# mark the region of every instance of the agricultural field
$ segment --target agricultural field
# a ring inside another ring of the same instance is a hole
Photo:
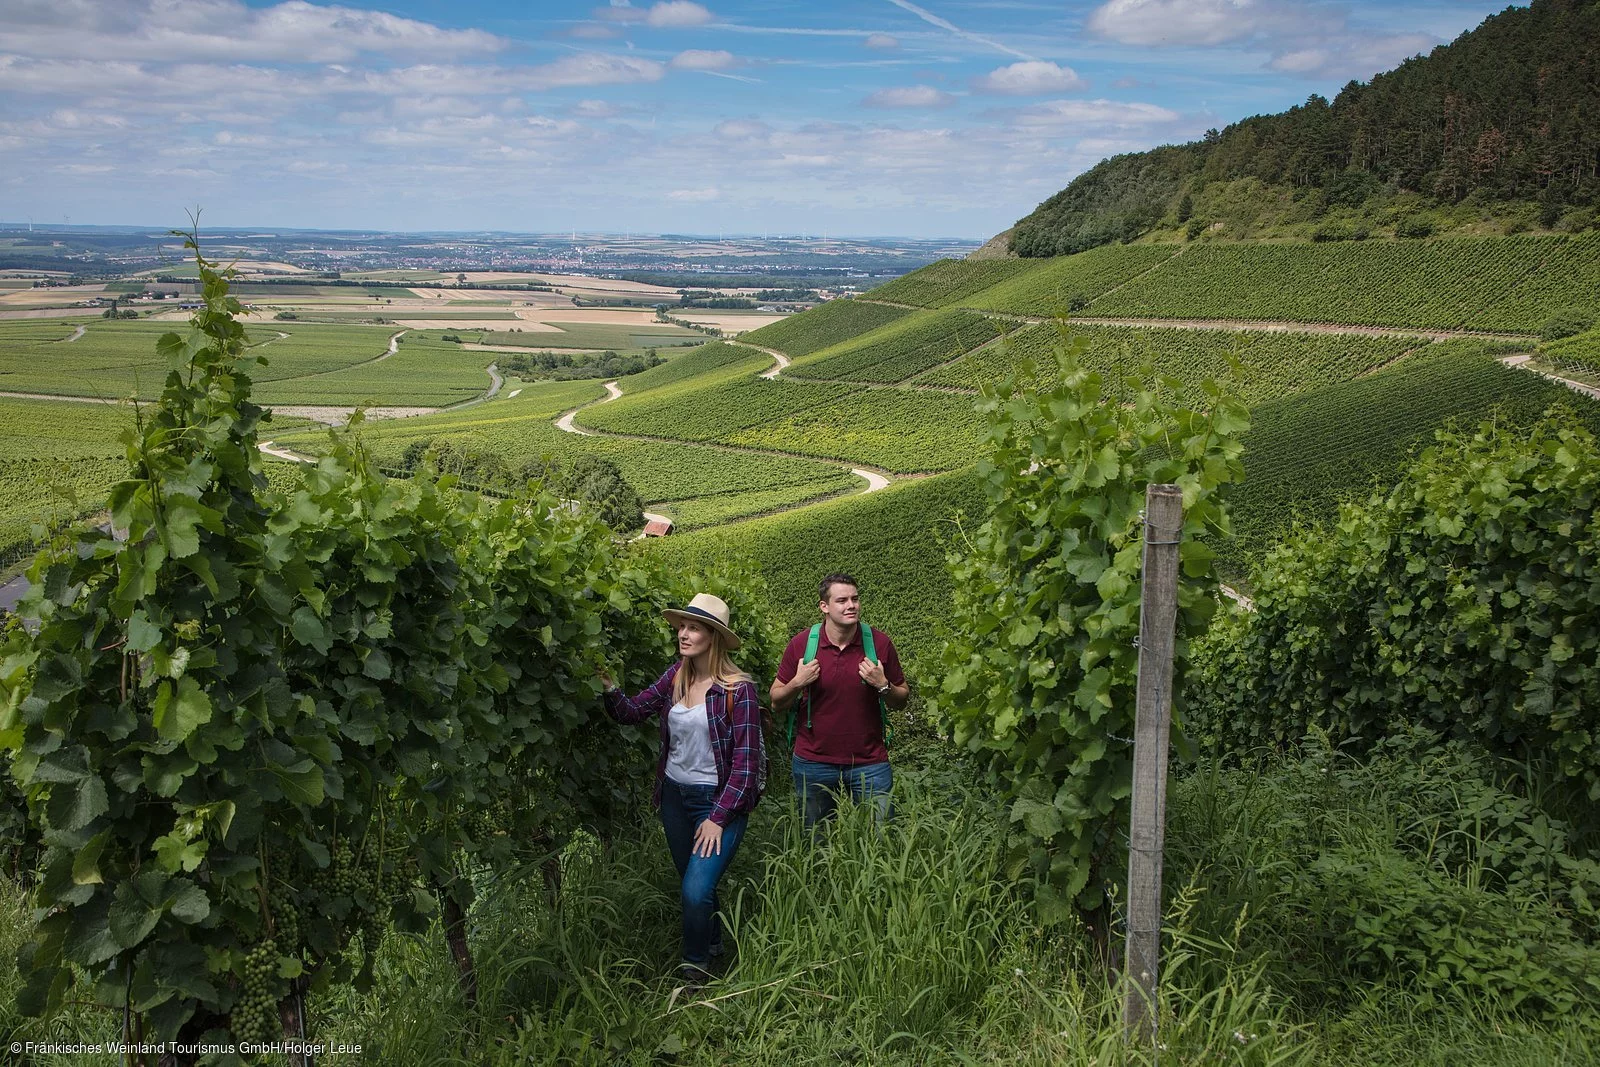
[[[801,314],[744,335],[741,339],[751,344],[775,349],[796,358],[854,338],[911,314],[907,309],[853,300],[838,299],[828,302]]]
[[[962,307],[1026,316],[1052,316],[1069,313],[1172,259],[1178,250],[1172,246],[1150,245],[1114,245],[1095,249],[1075,255],[1037,261],[1033,268],[958,301]]]
[[[1039,261],[1024,259],[973,260],[947,259],[938,261],[876,288],[863,295],[864,299],[929,308],[937,308],[958,305],[976,293],[1036,269],[1040,266]]]
[[[182,332],[183,325],[140,321],[93,320],[85,324],[82,336],[70,341],[75,329],[56,322],[7,323],[0,327],[0,390],[112,398],[136,394],[147,399],[158,396],[168,369],[155,350],[158,338],[169,332]],[[334,328],[288,324],[277,327],[249,326],[250,338],[268,363],[255,376],[260,382],[283,381],[338,372],[381,356],[395,331],[373,327]]]
[[[1550,316],[1575,308],[1596,309],[1600,291],[1600,231],[1574,236],[1531,236],[1317,244],[1206,244],[1186,246],[1183,253],[1114,292],[1091,302],[1085,313],[1092,316],[1272,320],[1535,333]],[[973,306],[992,306],[1001,286],[972,301]]]
[[[546,325],[555,329],[539,329],[520,332],[515,327],[467,330],[455,329],[446,331],[460,336],[463,342],[554,350],[564,349],[625,350],[703,343],[706,335],[676,326],[655,323],[647,316],[639,315],[637,324],[556,321],[552,315]],[[430,311],[414,317],[430,319],[441,318]],[[474,319],[491,318],[495,316],[473,315]],[[395,318],[407,317],[396,313]]]
[[[1229,380],[1235,361],[1240,369],[1235,391],[1250,405],[1365,375],[1429,344],[1424,340],[1397,337],[1248,331],[1199,330],[1071,325],[1066,335],[1087,343],[1078,360],[1088,368],[1112,374],[1135,372],[1146,366],[1158,373],[1194,385],[1206,379]],[[1011,333],[1004,341],[986,347],[964,359],[913,379],[913,383],[972,388],[1006,379],[1024,361],[1034,364],[1039,381],[1055,378],[1058,352],[1064,343],[1061,325],[1043,322]]]
[[[263,404],[353,405],[441,407],[477,398],[485,393],[491,383],[485,368],[493,361],[493,353],[465,351],[455,344],[402,335],[394,354],[343,369],[261,382],[253,397]]]
[[[950,310],[915,313],[857,338],[826,348],[796,363],[783,373],[788,377],[881,383],[896,383],[951,360],[999,336],[1000,328],[991,320],[971,312]]]

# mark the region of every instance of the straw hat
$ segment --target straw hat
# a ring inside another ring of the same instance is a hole
[[[741,640],[729,627],[730,611],[723,599],[708,593],[699,593],[694,596],[687,607],[681,609],[673,608],[665,609],[662,614],[673,622],[692,621],[705,625],[719,632],[727,642],[727,647],[731,650],[740,648]]]

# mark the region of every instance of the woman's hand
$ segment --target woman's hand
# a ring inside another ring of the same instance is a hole
[[[713,855],[720,855],[721,843],[723,828],[708,818],[699,824],[692,847],[692,854],[707,858]]]
[[[598,672],[598,676],[601,681],[605,691],[610,691],[618,688],[612,676],[608,670],[602,669]]]

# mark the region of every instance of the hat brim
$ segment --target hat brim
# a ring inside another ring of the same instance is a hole
[[[680,622],[692,621],[706,626],[718,632],[727,641],[729,650],[738,649],[742,643],[737,634],[713,616],[696,608],[690,607],[685,609],[667,608],[662,613],[669,621]]]

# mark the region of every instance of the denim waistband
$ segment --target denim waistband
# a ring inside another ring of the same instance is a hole
[[[701,795],[710,796],[715,794],[718,790],[718,786],[713,784],[702,785],[681,783],[674,780],[669,776],[665,776],[663,782],[663,786],[674,788],[682,795]]]

